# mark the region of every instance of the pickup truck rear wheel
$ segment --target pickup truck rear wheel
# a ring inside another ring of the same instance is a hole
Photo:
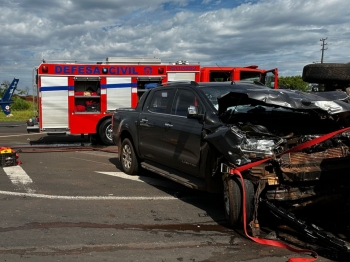
[[[129,139],[125,138],[122,143],[121,150],[121,163],[123,171],[127,174],[131,175],[135,175],[138,173],[139,165],[138,161],[133,145]]]
[[[225,212],[226,218],[230,226],[235,226],[243,224],[243,207],[242,198],[243,200],[242,184],[240,178],[235,176],[228,176],[224,181],[224,200]],[[246,196],[246,222],[248,223],[252,220],[254,209],[254,186],[250,180],[244,179],[245,188]]]
[[[106,145],[114,145],[112,135],[112,120],[110,119],[105,119],[101,124],[99,128],[99,137],[101,142]]]

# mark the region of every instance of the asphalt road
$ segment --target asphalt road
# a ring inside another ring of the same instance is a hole
[[[258,244],[247,238],[242,230],[227,228],[220,196],[194,191],[146,171],[140,177],[128,176],[120,171],[116,148],[110,147],[91,146],[86,138],[65,136],[57,137],[27,133],[25,123],[0,123],[0,146],[10,147],[17,151],[21,164],[16,166],[0,167],[0,261],[153,261],[187,261],[191,262],[206,261],[279,261],[287,261],[292,257],[312,257],[307,253],[299,254],[286,249]],[[310,248],[307,242],[294,241],[291,234],[282,239],[300,248]],[[320,256],[316,261],[341,261]],[[263,234],[271,233],[266,229]]]

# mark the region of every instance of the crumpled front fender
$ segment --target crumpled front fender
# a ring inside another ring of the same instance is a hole
[[[237,165],[242,165],[252,161],[243,155],[239,145],[243,143],[244,137],[237,133],[232,132],[231,128],[227,126],[221,126],[216,131],[205,136],[204,139],[216,148],[224,157],[228,161]]]

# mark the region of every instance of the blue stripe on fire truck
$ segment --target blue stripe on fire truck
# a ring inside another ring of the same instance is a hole
[[[68,86],[51,86],[49,87],[40,87],[40,91],[42,92],[43,91],[61,91],[74,90],[74,87]]]
[[[101,88],[124,88],[133,87],[137,87],[137,83],[120,83],[116,84],[113,84],[101,85]]]

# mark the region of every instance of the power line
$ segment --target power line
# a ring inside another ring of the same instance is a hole
[[[322,49],[321,48],[322,53],[321,58],[321,63],[323,63],[324,55],[324,51],[328,49],[329,48],[325,48],[325,45],[327,45],[327,43],[325,43],[325,39],[326,41],[328,37],[325,38],[320,39],[321,42],[322,40],[322,45],[321,43]]]

